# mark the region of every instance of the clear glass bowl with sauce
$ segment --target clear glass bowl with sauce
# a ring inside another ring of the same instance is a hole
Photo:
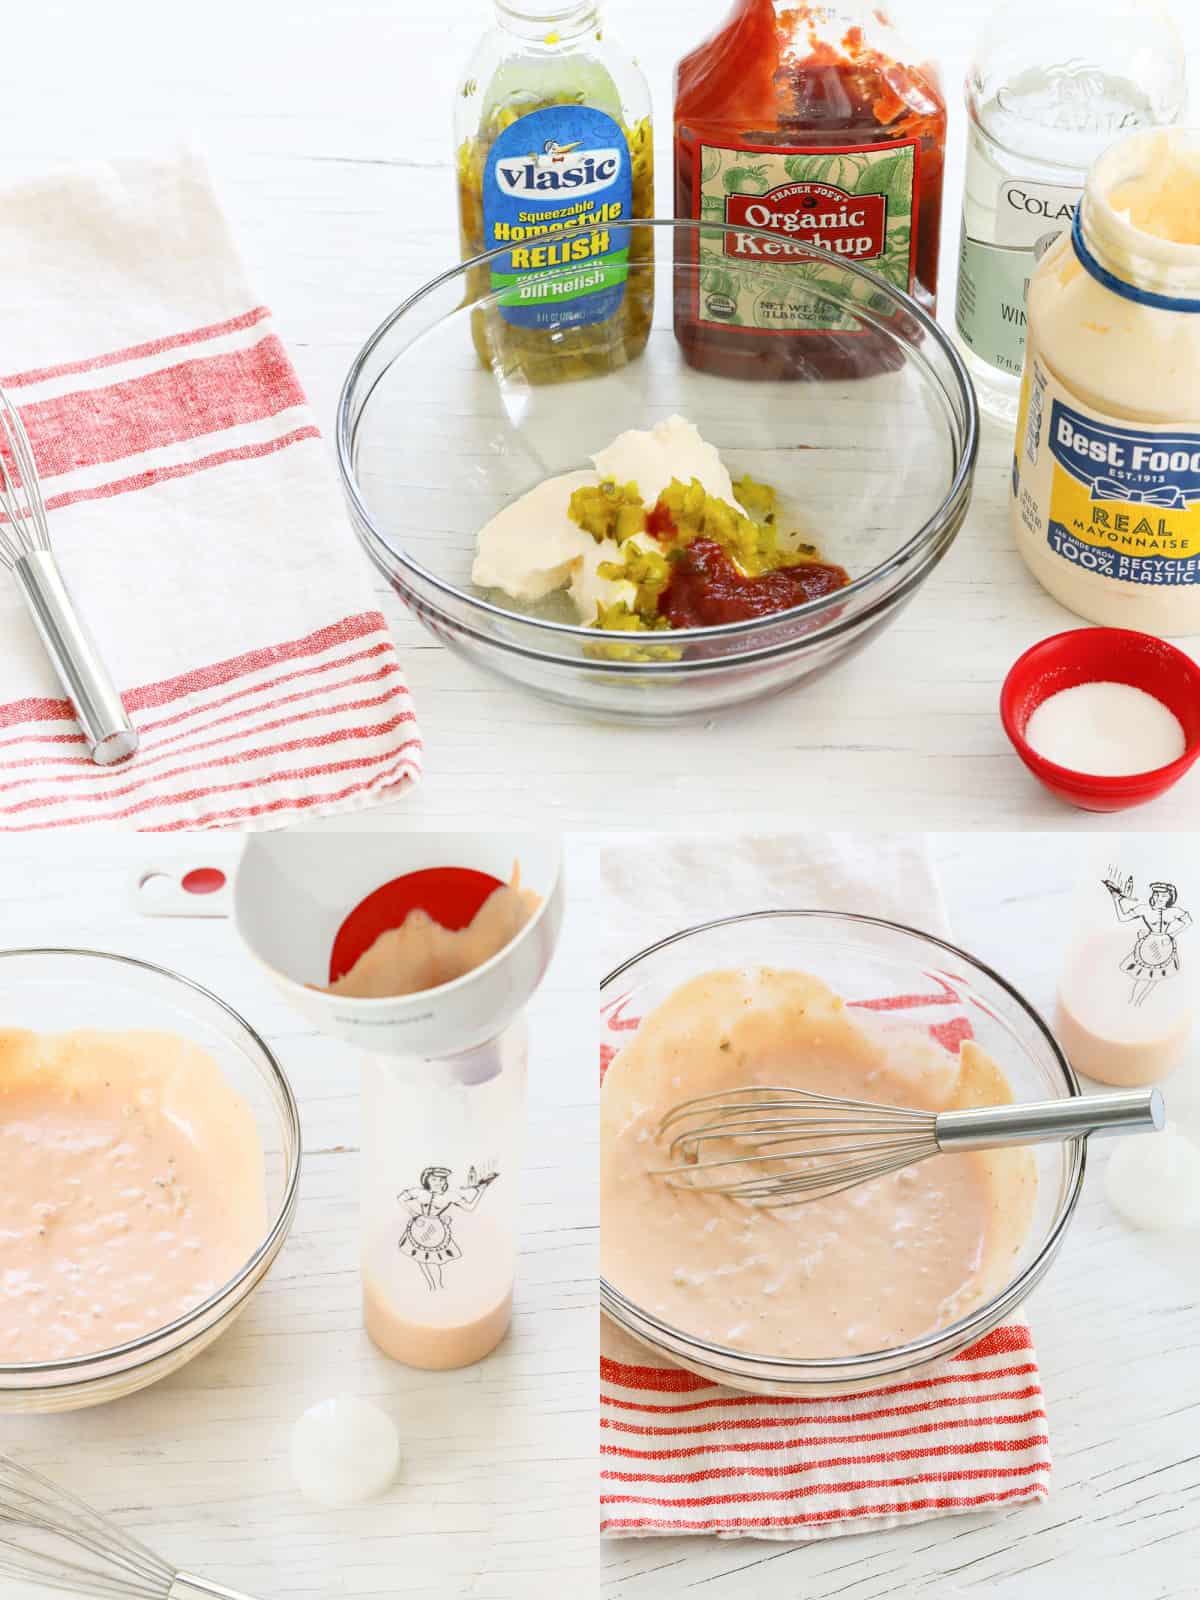
[[[253,1115],[263,1156],[267,1222],[261,1240],[236,1273],[214,1293],[166,1325],[112,1348],[64,1359],[0,1365],[0,1413],[68,1411],[126,1396],[179,1369],[221,1335],[240,1314],[276,1259],[290,1229],[297,1199],[301,1152],[300,1114],[290,1085],[272,1050],[245,1020],[211,992],[173,972],[129,957],[83,949],[0,950],[0,1026],[52,1033],[84,1027],[107,1030],[150,1029],[176,1034],[208,1051]]]
[[[966,1014],[977,1041],[1001,1066],[1017,1099],[1040,1100],[1078,1096],[1081,1092],[1072,1068],[1045,1021],[1017,990],[984,964],[950,944],[902,925],[848,913],[781,910],[732,917],[686,930],[631,957],[601,982],[601,1005],[620,1005],[623,1019],[641,1019],[688,979],[719,968],[758,966],[799,969],[814,974],[848,1001],[945,992],[950,1015]],[[752,1353],[708,1343],[670,1325],[633,1302],[601,1275],[601,1309],[621,1328],[660,1355],[712,1381],[750,1392],[821,1396],[867,1388],[917,1373],[958,1353],[1012,1317],[1052,1264],[1077,1204],[1085,1168],[1086,1140],[1033,1147],[1038,1179],[1033,1222],[1012,1277],[999,1292],[955,1322],[897,1347],[847,1356],[781,1357],[766,1351]]]
[[[616,231],[628,235],[631,293],[654,321],[631,340],[623,318],[596,324],[591,344],[552,360],[555,332],[532,354],[503,337],[501,291],[486,288],[485,258],[450,269],[406,299],[368,339],[351,367],[337,411],[337,453],[354,525],[375,566],[436,638],[469,662],[563,705],[611,719],[662,721],[695,717],[791,687],[863,645],[912,598],[950,546],[967,512],[978,441],[978,415],[970,381],[951,340],[913,300],[866,269],[800,243],[782,242],[776,234],[738,230],[765,252],[756,270],[766,299],[803,280],[806,297],[830,301],[852,326],[842,333],[818,332],[810,352],[804,331],[781,334],[792,352],[787,379],[774,376],[779,363],[730,375],[693,366],[673,333],[675,298],[702,292],[720,309],[722,288],[697,261],[699,240],[719,224],[659,219]],[[564,593],[524,606],[470,582],[477,533],[500,509],[548,477],[582,467],[625,429],[650,427],[678,412],[697,425],[732,471],[769,483],[781,496],[780,522],[816,545],[822,559],[847,569],[850,585],[790,610],[714,626],[648,634],[611,633],[581,626]],[[569,237],[579,246],[589,230],[575,229]],[[481,335],[492,360],[476,353]]]

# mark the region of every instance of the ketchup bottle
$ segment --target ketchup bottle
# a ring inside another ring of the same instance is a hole
[[[696,367],[743,378],[837,378],[862,376],[899,363],[894,343],[813,290],[814,268],[808,259],[783,298],[764,306],[757,276],[739,251],[754,248],[735,227],[762,228],[827,250],[838,259],[864,264],[932,311],[935,301],[946,123],[945,104],[933,64],[914,65],[882,10],[850,0],[824,5],[791,5],[782,0],[738,0],[722,28],[680,61],[675,77],[675,215],[736,226],[680,241],[680,254],[690,253],[697,270],[677,275],[674,327],[686,359]],[[847,274],[831,274],[843,286]]]

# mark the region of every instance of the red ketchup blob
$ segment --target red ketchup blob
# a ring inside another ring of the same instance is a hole
[[[675,524],[668,508],[660,496],[647,515],[646,524],[646,531],[658,539],[669,539],[675,534]]]
[[[754,577],[742,575],[721,546],[711,540],[697,539],[676,557],[670,582],[659,598],[658,613],[668,618],[672,628],[706,627],[747,620],[788,610],[847,586],[850,577],[842,567],[815,561],[782,568]]]
[[[447,930],[456,931],[469,925],[490,895],[504,883],[490,874],[461,867],[435,867],[406,874],[385,883],[368,895],[348,914],[335,937],[330,960],[329,983],[335,982],[347,973],[383,933],[402,925],[411,911],[421,909]]]

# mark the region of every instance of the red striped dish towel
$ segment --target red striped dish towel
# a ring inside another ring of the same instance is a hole
[[[94,767],[14,587],[0,571],[0,831],[106,823],[153,830],[230,826],[254,828],[356,807],[398,792],[419,774],[421,743],[403,674],[383,616],[374,608],[324,444],[268,310],[252,295],[201,162],[184,156],[175,161],[99,164],[24,185],[0,198],[0,250],[6,290],[0,310],[0,380],[20,410],[40,466],[55,549],[142,739],[135,759],[112,769]]]
[[[930,1376],[832,1400],[774,1399],[722,1389],[678,1368],[647,1364],[645,1351],[625,1361],[608,1352],[601,1356],[602,1445],[602,1531],[610,1535],[701,1533],[799,1540],[887,1528],[955,1512],[976,1511],[1041,1499],[1048,1493],[1049,1458],[1043,1397],[1029,1328],[1017,1323],[996,1330]],[[606,1325],[603,1344],[633,1354],[637,1346]]]
[[[831,1399],[749,1395],[712,1384],[661,1359],[602,1317],[601,1348],[601,1531],[611,1536],[698,1534],[801,1540],[887,1528],[951,1513],[999,1508],[1046,1497],[1051,1464],[1044,1401],[1030,1330],[1022,1321],[1003,1326],[930,1373]],[[973,1030],[954,991],[941,979],[931,979],[930,993],[856,1002],[874,1011],[901,1012],[922,1018],[940,1044],[954,1052]],[[602,1010],[601,1072],[639,1023],[619,997]]]

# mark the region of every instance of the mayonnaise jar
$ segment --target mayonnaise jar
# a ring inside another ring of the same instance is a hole
[[[1014,448],[1011,521],[1018,550],[1045,589],[1071,610],[1095,623],[1128,627],[1160,636],[1200,633],[1200,131],[1141,130],[1117,142],[1092,166],[1072,230],[1059,236],[1042,257],[1029,284],[1026,353]]]

